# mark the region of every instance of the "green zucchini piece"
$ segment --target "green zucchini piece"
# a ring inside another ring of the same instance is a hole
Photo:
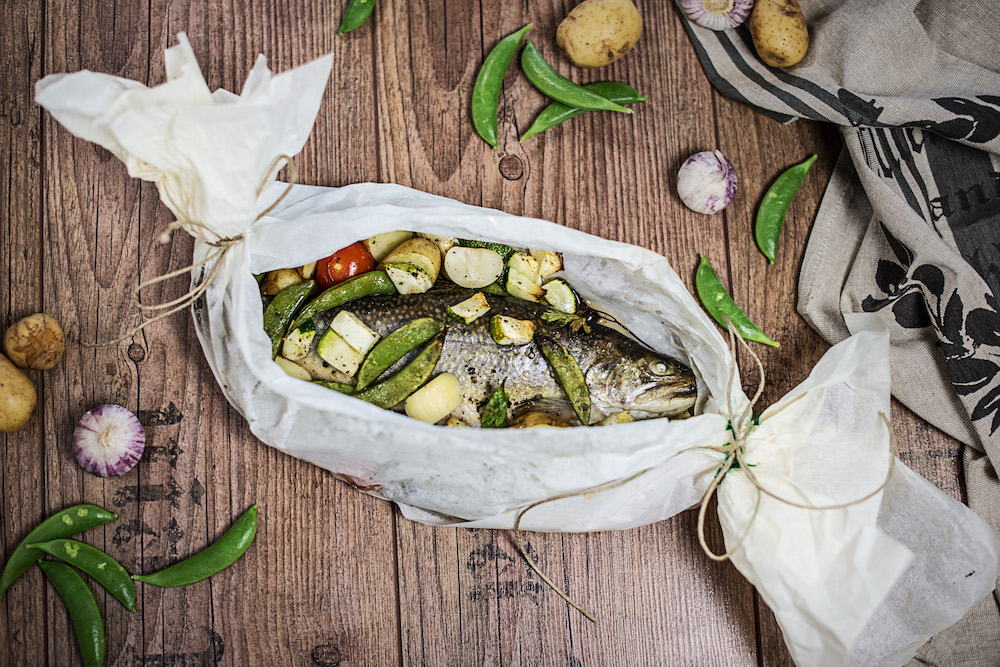
[[[432,318],[419,318],[401,326],[386,336],[374,346],[362,364],[357,376],[357,387],[359,391],[366,388],[394,363],[411,351],[445,330],[445,326],[442,321]]]
[[[524,345],[530,343],[534,336],[534,323],[528,320],[521,320],[501,315],[496,315],[491,318],[489,327],[492,338],[499,345]]]
[[[570,286],[564,281],[557,278],[544,284],[545,293],[542,299],[558,311],[569,314],[575,314],[578,308],[579,304],[578,298]]]
[[[263,315],[264,329],[271,341],[272,353],[272,360],[277,356],[290,323],[305,301],[315,285],[315,281],[309,281],[286,287],[270,302]]]
[[[492,250],[500,254],[506,262],[515,251],[513,248],[504,244],[472,240],[458,239],[458,245],[473,248],[484,248]]]
[[[474,321],[486,313],[490,310],[490,305],[482,292],[478,292],[471,297],[463,301],[452,306],[446,307],[446,313],[454,319],[464,324],[468,324]]]
[[[591,413],[591,402],[589,392],[584,375],[577,362],[564,346],[548,337],[538,337],[536,341],[554,374],[558,383],[566,393],[574,410],[581,422],[585,426],[589,425]]]
[[[396,373],[384,381],[355,394],[355,397],[386,409],[391,409],[403,401],[429,380],[441,355],[444,339],[443,333],[427,344],[423,350],[412,360]]]
[[[303,309],[290,328],[295,330],[302,324],[316,315],[340,306],[354,300],[374,295],[384,295],[396,293],[396,289],[392,282],[384,271],[370,271],[327,289],[314,299]]]

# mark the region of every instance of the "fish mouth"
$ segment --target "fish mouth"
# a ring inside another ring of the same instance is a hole
[[[671,383],[655,385],[639,393],[633,401],[637,408],[647,412],[661,414],[669,417],[681,413],[695,406],[697,399],[697,390],[695,385],[686,383]]]

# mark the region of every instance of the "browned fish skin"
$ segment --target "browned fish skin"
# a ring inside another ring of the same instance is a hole
[[[342,309],[351,311],[382,337],[415,318],[430,317],[441,319],[448,324],[443,351],[435,372],[450,372],[460,380],[466,395],[460,417],[472,424],[478,424],[480,406],[489,391],[504,382],[513,408],[533,399],[565,399],[565,395],[534,342],[521,346],[501,346],[494,342],[489,331],[489,319],[499,314],[534,322],[536,335],[545,334],[566,347],[580,366],[586,378],[594,410],[593,422],[604,415],[627,410],[640,417],[673,416],[682,413],[695,403],[696,383],[692,372],[678,361],[653,352],[618,332],[599,324],[592,324],[590,332],[551,325],[540,318],[548,307],[510,296],[485,295],[492,310],[468,325],[448,317],[444,309],[471,297],[476,291],[441,282],[426,294],[374,296],[347,303]],[[339,309],[316,317],[317,330],[322,334]],[[642,393],[660,402],[641,399]]]

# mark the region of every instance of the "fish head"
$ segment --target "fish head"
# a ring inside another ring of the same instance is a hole
[[[697,399],[697,382],[692,370],[676,360],[651,352],[640,355],[620,357],[612,362],[598,365],[591,369],[587,379],[593,400],[601,411],[630,411],[648,417],[670,417],[679,415],[694,407]]]

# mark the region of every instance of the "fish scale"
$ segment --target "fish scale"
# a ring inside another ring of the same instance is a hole
[[[694,391],[694,379],[690,371],[674,360],[655,354],[631,339],[605,326],[592,323],[590,332],[552,325],[540,319],[547,306],[508,296],[485,294],[491,310],[470,324],[459,323],[448,316],[444,310],[474,295],[478,291],[440,283],[425,294],[372,296],[353,301],[314,319],[320,335],[340,310],[349,310],[382,337],[414,319],[430,316],[448,324],[441,356],[434,372],[449,372],[457,377],[463,389],[463,404],[456,414],[470,424],[478,425],[480,407],[493,389],[503,383],[510,398],[512,411],[532,401],[566,401],[566,396],[536,344],[499,346],[494,341],[488,328],[491,317],[498,314],[534,323],[536,336],[545,335],[563,345],[573,356],[587,379],[596,418],[625,408],[627,388],[621,384],[622,376],[634,375],[635,389],[641,384],[641,369],[656,361],[679,366],[677,376],[670,379]],[[409,360],[415,351],[386,371],[386,377]]]

